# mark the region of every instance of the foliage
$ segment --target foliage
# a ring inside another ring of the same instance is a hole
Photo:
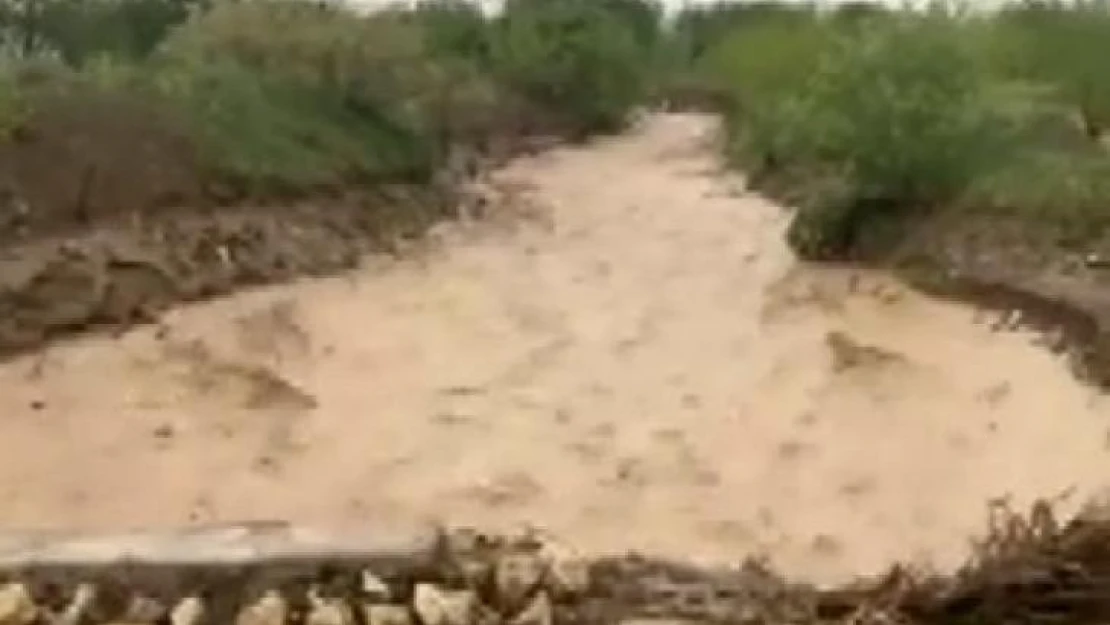
[[[989,159],[999,152],[1011,130],[1008,117],[1001,112],[979,63],[965,46],[959,26],[952,24],[949,17],[910,18],[864,32],[861,36],[842,41],[807,82],[804,90],[785,100],[783,110],[788,121],[784,141],[793,158],[840,164],[862,192],[912,202],[935,202],[951,198],[988,165]]]
[[[850,249],[859,230],[889,220],[889,212],[909,207],[921,208],[961,200],[974,185],[1011,166],[1009,157],[1021,147],[1041,145],[1051,135],[1062,141],[1061,117],[1042,85],[1031,80],[1018,81],[1000,73],[991,46],[984,45],[985,34],[993,34],[994,23],[939,6],[924,13],[878,13],[846,20],[842,14],[789,24],[770,20],[738,27],[703,56],[702,70],[731,87],[732,103],[726,118],[733,155],[760,176],[787,176],[791,185],[826,189],[825,196],[805,203],[788,238],[802,254],[834,255]]]
[[[339,182],[351,177],[427,176],[434,165],[434,132],[428,99],[439,76],[424,51],[422,33],[413,25],[390,13],[361,18],[342,9],[289,2],[255,2],[221,5],[189,22],[167,41],[159,57],[155,82],[161,95],[190,118],[208,152],[223,171],[263,184],[276,182],[295,187]]]
[[[13,139],[24,126],[30,114],[30,103],[24,91],[20,88],[18,76],[10,63],[0,67],[0,141],[7,141]]]
[[[509,0],[496,26],[494,41],[495,73],[509,88],[521,94],[535,105],[560,118],[578,134],[619,129],[624,123],[631,108],[641,102],[648,91],[648,75],[644,67],[643,33],[637,28],[638,21],[621,18],[633,13],[625,3],[566,0],[559,2],[540,0]]]
[[[994,61],[1002,73],[1008,77],[1034,81],[1055,87],[1059,98],[1075,108],[1088,134],[1095,139],[1110,121],[1110,75],[1106,73],[1105,62],[1110,56],[1110,3],[1105,0],[1082,0],[1067,3],[1056,0],[1027,0],[1002,10],[996,23],[994,37]]]
[[[746,33],[752,33],[769,24],[776,26],[790,26],[811,21],[815,15],[813,5],[802,3],[789,4],[775,1],[735,2],[723,0],[712,3],[692,4],[684,8],[677,16],[673,28],[673,37],[680,41],[687,61],[696,66],[706,54],[717,49],[724,42]]]
[[[171,29],[185,20],[191,12],[204,6],[207,0],[7,0],[0,3],[0,35],[7,42],[21,49],[24,55],[49,50],[56,52],[71,65],[80,65],[91,59],[105,55],[139,59],[148,56],[165,37]]]
[[[659,0],[506,0],[503,12],[487,15],[474,0],[424,0],[367,14],[338,3],[282,0],[0,0],[0,141],[15,139],[35,109],[36,85],[60,84],[57,68],[121,97],[147,98],[185,122],[210,174],[250,193],[306,191],[354,182],[426,179],[459,144],[478,148],[504,134],[553,131],[576,137],[617,130],[650,98],[688,95],[723,112],[730,156],[758,180],[785,190],[802,205],[788,238],[802,253],[833,257],[900,208],[952,204],[1010,209],[1013,214],[1078,224],[1102,222],[1110,192],[1110,160],[1100,139],[1110,119],[1110,77],[1101,66],[1110,53],[1110,0],[1017,0],[995,14],[962,12],[938,1],[922,12],[852,1],[827,12],[805,2],[724,2],[691,4],[667,22]]]

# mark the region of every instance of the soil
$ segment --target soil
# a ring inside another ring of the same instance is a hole
[[[35,348],[54,338],[97,329],[119,332],[135,324],[154,323],[171,305],[228,293],[235,288],[313,275],[329,274],[355,266],[364,254],[395,249],[397,237],[414,238],[451,208],[446,197],[424,189],[403,188],[300,205],[224,208],[205,211],[175,211],[147,218],[136,215],[101,220],[80,232],[42,236],[6,246],[0,256],[0,357]]]
[[[1009,315],[1012,323],[1050,334],[1053,349],[1067,352],[1076,375],[1100,388],[1110,389],[1110,275],[1106,271],[1110,254],[1110,240],[1093,234],[1099,228],[1093,228],[1077,239],[1058,224],[998,211],[971,211],[958,207],[916,220],[903,230],[908,234],[896,250],[881,257],[881,264],[892,267],[902,278],[923,292]]]
[[[1010,497],[1018,506],[1048,496],[1065,516],[1106,486],[1106,399],[1072,377],[1041,333],[1019,327],[1010,318],[923,296],[881,271],[797,263],[782,242],[789,213],[746,191],[742,180],[723,173],[712,149],[713,120],[701,115],[653,115],[628,135],[516,160],[489,181],[500,197],[483,221],[440,224],[419,247],[397,257],[369,256],[347,273],[250,291],[161,312],[177,295],[354,265],[372,228],[359,204],[180,213],[89,229],[83,237],[35,240],[54,262],[42,262],[9,290],[11,337],[72,330],[117,310],[158,322],[113,336],[90,336],[14,357],[0,367],[0,521],[9,526],[100,529],[278,518],[335,529],[424,522],[429,516],[492,529],[538,522],[590,555],[635,551],[715,565],[762,553],[795,579],[829,584],[880,572],[905,559],[950,571],[966,561],[989,499]]]

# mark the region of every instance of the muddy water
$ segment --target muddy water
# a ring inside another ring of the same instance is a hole
[[[1110,471],[1106,442],[1110,405],[1072,380],[1057,358],[1020,333],[998,332],[969,309],[925,299],[878,275],[797,265],[782,243],[786,214],[718,173],[706,140],[712,124],[702,117],[661,116],[622,138],[520,161],[497,175],[532,199],[529,211],[506,212],[491,224],[444,228],[428,248],[402,261],[376,260],[350,276],[288,285],[180,310],[162,327],[75,342],[0,368],[0,522],[15,526],[88,527],[278,518],[330,526],[404,525],[436,518],[490,526],[536,521],[588,551],[634,548],[688,557],[730,560],[755,551],[769,553],[785,570],[820,581],[871,572],[896,559],[921,558],[948,567],[964,556],[969,537],[983,527],[987,499],[1011,494],[1017,502],[1070,492],[1065,508],[1102,487]]]

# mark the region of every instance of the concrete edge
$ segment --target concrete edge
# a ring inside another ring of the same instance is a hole
[[[373,530],[337,533],[282,522],[251,521],[181,528],[161,529],[139,529],[100,533],[53,531],[0,531],[0,570],[45,565],[58,566],[96,567],[122,563],[139,564],[198,566],[217,565],[240,565],[277,561],[316,560],[332,558],[377,560],[426,556],[432,552],[439,539],[440,533],[433,527],[407,531],[381,531]]]

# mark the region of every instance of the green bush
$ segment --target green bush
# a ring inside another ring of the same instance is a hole
[[[1005,8],[995,21],[991,39],[993,44],[993,61],[1000,72],[1007,77],[1053,86],[1057,99],[1073,107],[1089,136],[1096,139],[1110,122],[1110,75],[1106,70],[1106,59],[1110,57],[1110,4],[1104,0],[1081,0],[1070,2],[1055,0],[1027,0]]]
[[[579,135],[616,130],[623,126],[632,108],[643,101],[649,89],[649,75],[644,66],[644,50],[637,36],[637,29],[604,3],[585,0],[567,0],[552,2],[541,0],[509,0],[495,30],[493,52],[495,72],[509,89],[521,95],[560,125]]]
[[[1029,150],[1009,160],[1005,167],[977,181],[963,199],[962,204],[970,210],[988,209],[1033,223],[1050,224],[1073,240],[1081,240],[1101,234],[1110,224],[1110,157],[1101,147],[1084,150]]]
[[[29,118],[31,111],[31,103],[21,85],[15,68],[10,63],[0,66],[0,141],[7,141],[13,139],[24,127]]]
[[[981,64],[967,46],[962,27],[947,16],[906,17],[840,42],[799,92],[784,101],[780,123],[784,148],[795,158],[838,166],[862,193],[912,203],[929,203],[950,199],[964,189],[969,182],[989,168],[1015,130],[1015,121],[1000,104],[1004,92],[994,88]]]
[[[792,25],[811,21],[815,16],[814,5],[804,3],[788,3],[773,1],[738,2],[726,0],[719,0],[713,3],[695,3],[684,7],[676,17],[672,30],[672,37],[677,40],[687,62],[697,67],[705,55],[717,50],[722,43],[734,39],[739,33],[756,31],[769,24],[780,25]]]
[[[737,27],[732,35],[722,39],[714,48],[706,52],[698,65],[698,73],[728,96],[729,103],[725,112],[732,153],[744,167],[757,169],[780,161],[784,147],[779,145],[790,129],[779,126],[788,120],[782,115],[782,108],[789,99],[804,91],[815,67],[820,63],[834,41],[833,30],[810,14],[790,13],[788,18],[766,16],[758,22]]]
[[[412,15],[415,22],[419,24],[425,36],[425,44],[429,53],[441,58],[449,57],[479,65],[487,65],[490,59],[491,34],[488,22],[479,5],[467,0],[419,0],[414,7]]]
[[[262,1],[221,5],[184,25],[166,42],[157,60],[153,82],[165,100],[177,106],[191,121],[213,168],[255,189],[297,189],[354,180],[424,179],[431,174],[441,149],[443,112],[462,99],[458,79],[426,53],[424,35],[419,25],[397,13],[386,12],[362,17],[341,9],[302,3]]]
[[[873,14],[866,17],[810,17],[807,21],[767,20],[737,29],[703,57],[709,73],[731,85],[733,105],[726,119],[734,155],[758,176],[790,175],[793,185],[820,187],[834,180],[827,198],[815,198],[810,193],[789,238],[799,252],[825,257],[846,251],[859,230],[873,221],[889,222],[889,212],[906,207],[920,208],[955,200],[977,180],[992,173],[1020,138],[1028,136],[1029,121],[1040,111],[1030,89],[997,79],[980,46],[980,22],[940,9],[921,14]]]
[[[331,93],[299,82],[258,75],[231,60],[198,64],[164,63],[152,83],[155,93],[189,122],[205,162],[214,176],[235,184],[241,194],[292,193],[364,180],[405,176],[428,167],[423,157],[412,146],[408,132],[382,120],[358,114]]]
[[[193,10],[204,5],[206,0],[37,0],[33,2],[5,2],[0,5],[0,38],[27,53],[48,51],[59,54],[71,66],[81,66],[88,60],[103,56],[131,59],[145,58],[158,46],[172,28],[184,21]]]

